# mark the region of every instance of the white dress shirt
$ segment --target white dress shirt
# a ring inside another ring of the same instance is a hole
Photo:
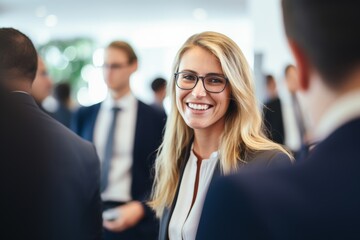
[[[314,129],[316,130],[315,135],[315,139],[319,141],[323,140],[327,137],[334,131],[338,128],[350,121],[360,116],[360,91],[355,91],[345,95],[336,101],[323,115],[320,120],[318,126]]]
[[[293,102],[290,92],[286,89],[281,92],[281,101],[282,115],[284,127],[284,141],[285,145],[291,149],[292,151],[296,151],[300,150],[301,146],[301,138],[298,125],[297,124],[296,116],[295,114]],[[299,106],[302,108],[303,120],[306,128],[308,129],[309,127],[309,122],[307,114],[306,110],[305,112],[303,106]],[[301,100],[299,103],[301,104]]]
[[[196,178],[197,163],[197,159],[192,150],[184,171],[175,208],[169,224],[169,238],[172,240],[191,240],[195,239],[200,218],[202,211],[205,198],[210,182],[211,182],[214,170],[218,161],[218,152],[213,152],[209,159],[202,160],[201,167],[199,174],[198,190],[195,202],[191,208],[194,190],[194,186]]]
[[[107,136],[111,122],[113,111],[112,109],[115,105],[121,109],[117,118],[115,138],[114,141],[114,153],[111,162],[108,185],[104,192],[101,195],[103,201],[115,201],[126,202],[131,200],[131,183],[132,179],[131,170],[133,159],[133,150],[137,112],[137,100],[131,93],[116,101],[114,101],[109,95],[101,105],[96,122],[94,132],[94,142],[98,152],[101,161],[103,160]]]

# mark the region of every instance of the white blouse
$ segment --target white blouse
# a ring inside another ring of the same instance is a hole
[[[195,202],[191,209],[191,204],[193,199],[194,187],[196,178],[197,164],[197,158],[192,150],[187,163],[182,178],[176,205],[169,224],[169,239],[174,240],[191,240],[195,239],[200,218],[205,198],[218,160],[218,152],[213,152],[209,159],[202,160],[201,167],[199,174],[198,190]]]

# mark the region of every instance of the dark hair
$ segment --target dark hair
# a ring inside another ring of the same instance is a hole
[[[317,69],[324,80],[330,87],[335,87],[342,83],[340,79],[346,79],[347,75],[350,74],[354,67],[360,63],[360,35],[356,33],[360,30],[360,16],[359,12],[360,6],[360,1],[352,0],[282,0],[282,4],[285,30],[287,37],[297,43],[298,47],[302,49],[310,63]]]
[[[269,82],[275,82],[275,80],[273,76],[274,75],[269,74],[265,75],[265,77],[266,83],[267,85],[271,83]]]
[[[71,88],[69,83],[64,82],[56,85],[54,89],[54,94],[55,98],[59,100],[60,102],[65,103],[70,97]]]
[[[128,63],[130,64],[136,61],[137,61],[137,57],[134,50],[131,46],[131,45],[124,41],[114,41],[110,43],[107,48],[113,48],[124,51],[127,54],[128,58]]]
[[[17,30],[13,28],[0,28],[0,75],[4,74],[4,77],[10,73],[17,77],[25,78],[33,81],[35,77],[37,69],[37,63],[38,59],[36,50],[31,40],[24,34]]]
[[[159,77],[159,78],[154,79],[151,84],[151,87],[154,92],[156,92],[160,90],[165,87],[166,87],[167,82],[166,81],[164,78]]]

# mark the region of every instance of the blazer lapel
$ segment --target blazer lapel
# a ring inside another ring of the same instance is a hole
[[[168,229],[171,217],[173,213],[176,204],[183,175],[186,165],[187,162],[189,158],[192,144],[192,139],[191,142],[187,147],[185,151],[185,153],[180,166],[180,170],[179,183],[177,187],[175,197],[174,195],[174,200],[170,208],[165,208],[161,219],[160,220],[159,240],[165,240],[169,239],[168,236]]]
[[[101,103],[99,103],[95,105],[94,104],[91,110],[89,111],[89,115],[84,117],[89,117],[88,126],[84,127],[84,131],[83,138],[92,142],[93,142],[94,133],[96,120],[101,106]]]

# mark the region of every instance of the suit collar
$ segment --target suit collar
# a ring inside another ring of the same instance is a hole
[[[19,102],[24,103],[31,105],[38,106],[35,101],[34,99],[29,93],[21,91],[15,91],[10,93],[10,99],[12,99]]]

